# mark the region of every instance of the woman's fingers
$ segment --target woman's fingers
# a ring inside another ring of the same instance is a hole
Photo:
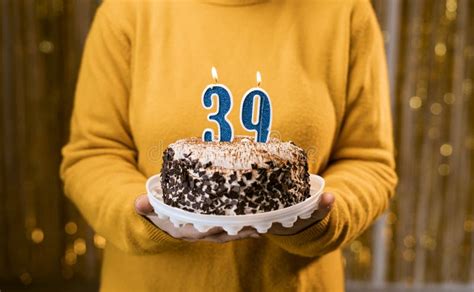
[[[334,195],[331,193],[323,193],[321,196],[321,198],[319,204],[319,209],[324,209],[331,208],[333,203],[334,203],[335,199]]]
[[[235,240],[238,240],[248,238],[259,238],[260,236],[257,231],[252,228],[253,229],[248,229],[240,231],[237,235],[229,235],[225,232],[205,237],[200,240],[218,243],[223,243]]]
[[[220,227],[215,227],[206,232],[201,233],[189,225],[181,227],[181,229],[185,228],[187,230],[180,230],[183,232],[183,236],[181,239],[192,242],[201,241],[208,241],[212,242],[221,243],[227,242],[233,240],[241,239],[249,237],[254,238],[260,238],[260,236],[255,229],[250,227],[246,227],[240,231],[237,235],[228,235],[226,231],[225,231]]]
[[[208,236],[214,235],[217,234],[224,232],[223,228],[221,227],[214,227],[209,230],[205,232],[202,232],[202,233],[198,231],[197,230],[195,231],[200,233],[199,234],[201,235],[201,238]]]
[[[222,228],[220,227],[215,227],[205,232],[200,232],[196,229],[190,224],[187,224],[179,228],[181,234],[182,234],[183,238],[190,239],[199,239],[203,238],[207,236],[210,236],[224,232]]]
[[[318,221],[326,217],[332,208],[335,201],[335,198],[333,194],[329,193],[322,193],[318,208],[312,215],[312,219],[314,219]]]
[[[136,199],[135,204],[135,208],[137,213],[141,215],[148,215],[152,214],[154,210],[150,203],[149,202],[147,195],[141,195]]]

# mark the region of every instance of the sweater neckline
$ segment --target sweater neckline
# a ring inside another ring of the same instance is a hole
[[[256,4],[268,1],[269,0],[199,0],[202,2],[218,5],[233,6],[240,6]]]

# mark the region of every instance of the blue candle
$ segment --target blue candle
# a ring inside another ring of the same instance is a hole
[[[271,102],[269,96],[267,92],[260,88],[261,78],[260,72],[257,72],[257,87],[252,88],[246,92],[242,101],[241,108],[241,123],[244,128],[250,131],[255,131],[255,141],[264,143],[268,141],[269,136],[271,127],[272,119],[272,113]],[[257,111],[256,123],[253,123],[253,119],[254,111],[253,113],[254,103],[257,96],[259,99],[259,105]]]
[[[217,135],[214,135],[214,131],[208,127],[203,131],[202,138],[203,141],[212,141],[231,142],[233,139],[233,128],[227,117],[233,105],[231,92],[226,86],[217,83],[218,79],[216,68],[212,66],[211,74],[216,83],[211,85],[208,85],[203,92],[202,99],[202,105],[207,109],[211,109],[213,106],[213,98],[214,94],[217,98],[216,112],[209,114],[207,118],[210,121],[217,123],[218,129]]]

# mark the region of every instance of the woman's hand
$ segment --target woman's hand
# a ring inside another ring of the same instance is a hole
[[[222,228],[218,227],[213,228],[206,232],[200,232],[191,225],[187,224],[179,228],[174,227],[173,223],[170,222],[169,219],[160,219],[157,217],[152,219],[157,227],[164,231],[174,238],[180,239],[192,242],[201,241],[207,241],[219,243],[223,243],[235,240],[247,238],[259,238],[260,236],[256,230],[252,228],[245,228],[236,235],[228,235]],[[137,213],[145,216],[156,215],[146,195],[140,195],[135,202],[135,208]]]
[[[308,227],[312,225],[326,217],[329,213],[332,208],[335,198],[333,194],[329,193],[323,193],[320,200],[319,204],[318,209],[314,211],[311,217],[307,219],[299,219],[294,223],[293,227],[287,228],[283,227],[280,223],[274,223],[271,228],[268,232],[275,235],[293,235],[302,231]]]

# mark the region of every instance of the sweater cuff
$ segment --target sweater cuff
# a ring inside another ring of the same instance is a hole
[[[146,233],[150,239],[156,242],[161,243],[169,243],[170,245],[174,245],[178,244],[183,243],[183,241],[175,238],[169,235],[169,234],[162,230],[147,218],[141,215],[138,216],[142,219],[141,220],[145,226]]]
[[[137,213],[135,214],[139,217],[140,222],[144,225],[146,237],[152,241],[160,245],[160,247],[165,249],[178,247],[186,242],[179,239],[174,238],[164,231],[158,227],[148,218]],[[134,202],[136,201],[137,195]]]

